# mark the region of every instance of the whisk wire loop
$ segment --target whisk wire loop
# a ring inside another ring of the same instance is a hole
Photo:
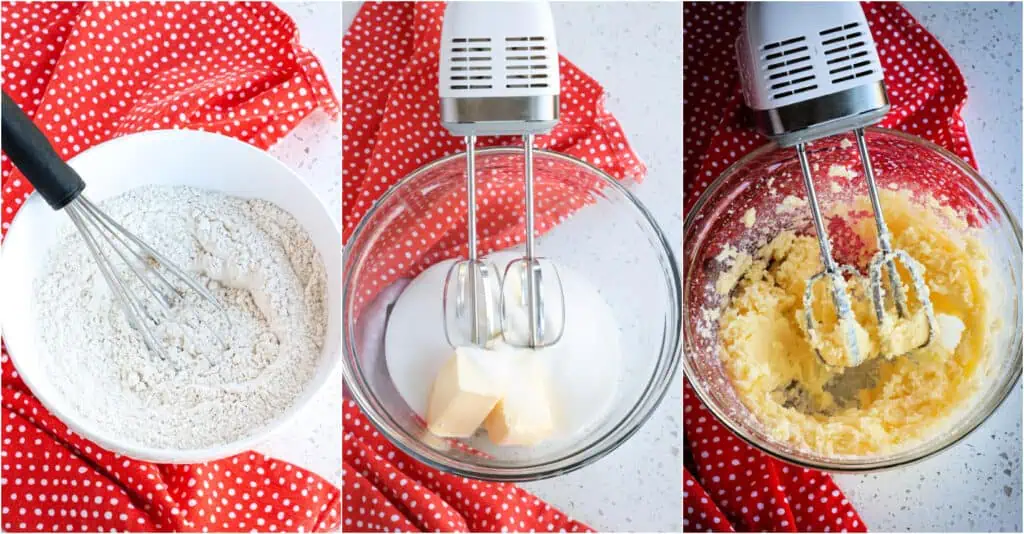
[[[531,304],[530,337],[531,346],[537,346],[539,342],[544,336],[545,323],[544,318],[544,303],[540,293],[543,286],[543,277],[541,268],[537,262],[531,261],[523,272],[522,287],[522,292],[523,302],[527,302]],[[531,316],[535,313],[536,317]],[[532,281],[529,279],[532,275]]]
[[[496,308],[498,299],[497,274],[494,267],[487,262],[465,260],[454,263],[449,270],[445,280],[442,304],[446,338],[450,346],[457,347],[467,343],[485,348],[500,330]]]
[[[110,237],[100,229],[98,225],[82,207],[83,196],[79,196],[63,208],[81,234],[98,267],[121,306],[129,322],[136,330],[140,332],[148,348],[162,358],[166,360],[167,355],[154,335],[145,318],[155,321],[138,298],[126,288],[124,282],[113,270],[110,258],[101,246],[88,221],[92,221],[92,225],[99,231],[95,232],[113,248]]]
[[[869,270],[869,281],[874,309],[880,324],[885,324],[891,320],[884,307],[885,300],[884,291],[881,280],[882,264],[893,264],[897,259],[904,265],[909,273],[915,296],[926,319],[928,330],[927,338],[917,348],[928,346],[938,328],[938,324],[930,298],[930,290],[924,278],[924,266],[903,250],[897,249],[886,254],[881,252],[877,253],[871,262]],[[904,313],[909,317],[909,309]],[[899,285],[899,277],[896,281]]]
[[[122,226],[92,204],[84,196],[77,199],[83,202],[83,205],[88,207],[91,213],[117,231],[113,234],[122,236],[133,243],[148,257],[182,281],[186,286],[195,291],[219,309],[223,310],[221,303],[207,288],[197,282],[168,259]],[[161,280],[180,295],[179,291],[156,268],[148,271],[156,273]],[[136,257],[142,259],[136,252]]]
[[[123,249],[110,243],[113,250],[133,271],[146,288],[154,295],[165,317],[170,313],[171,304],[164,295],[153,284],[147,275],[147,271],[155,273],[164,284],[177,294],[176,290],[159,271],[150,269],[144,258],[140,256],[121,234],[114,229],[109,218],[84,198],[80,197],[76,202],[81,202],[81,207],[92,216],[89,220],[106,232],[99,232],[109,241],[111,237],[122,244],[137,261],[133,261],[127,257]]]

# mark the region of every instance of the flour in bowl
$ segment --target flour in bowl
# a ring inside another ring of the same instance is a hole
[[[221,311],[181,284],[182,297],[172,299],[172,313],[153,328],[166,353],[166,359],[148,350],[141,336],[129,323],[79,233],[68,223],[49,256],[50,269],[35,282],[38,335],[44,347],[44,366],[53,383],[77,413],[105,434],[133,441],[139,445],[164,448],[199,448],[241,439],[290,408],[316,373],[326,329],[326,274],[323,262],[306,232],[291,215],[267,201],[243,199],[193,188],[146,186],[99,203],[102,210],[208,288],[223,306]],[[122,278],[158,318],[157,302],[126,266],[112,255]]]

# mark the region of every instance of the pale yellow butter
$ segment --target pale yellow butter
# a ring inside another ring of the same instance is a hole
[[[950,353],[954,353],[959,345],[965,330],[965,323],[957,317],[952,315],[942,314],[938,314],[935,319],[938,324],[938,338],[936,341],[938,345]]]
[[[834,380],[841,380],[849,369],[823,365],[816,355],[805,328],[803,296],[808,278],[822,269],[817,239],[784,231],[754,255],[740,274],[725,272],[732,296],[719,318],[720,358],[739,397],[775,439],[826,455],[869,455],[904,450],[948,429],[978,391],[984,377],[981,371],[990,352],[994,327],[985,277],[989,268],[986,250],[959,215],[913,201],[908,193],[879,192],[894,246],[904,250],[923,265],[938,325],[938,332],[928,345],[917,349],[928,333],[926,321],[916,315],[891,325],[894,331],[882,332],[869,301],[850,284],[856,321],[867,333],[868,341],[858,334],[859,345],[871,348],[871,380],[853,384],[852,398],[835,397]],[[816,288],[815,313],[823,337],[839,328],[826,283]],[[861,216],[852,226],[864,243],[875,242],[873,218]],[[869,213],[871,206],[865,197],[856,197],[849,207],[849,213]],[[899,358],[874,358],[877,353],[908,352]]]
[[[881,354],[891,358],[905,354],[922,346],[929,342],[929,327],[927,315],[922,308],[907,319],[897,318],[892,319],[888,329],[880,328],[879,336],[881,347]]]
[[[438,374],[434,382],[429,399],[427,415],[428,428],[431,433],[443,437],[468,437],[474,434],[502,397],[504,388],[500,380],[486,370],[486,363],[479,359],[492,357],[486,350],[469,347],[459,347]]]
[[[521,367],[515,370],[511,381],[504,395],[484,422],[490,440],[496,444],[508,446],[521,446],[534,445],[549,437],[554,430],[555,424],[549,389],[549,380],[545,369],[535,357],[525,356]]]
[[[749,208],[745,212],[742,220],[746,228],[752,228],[756,221],[756,208]]]

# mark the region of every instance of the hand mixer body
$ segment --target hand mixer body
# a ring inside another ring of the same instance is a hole
[[[451,2],[446,6],[442,29],[439,69],[440,123],[454,135],[461,136],[542,134],[550,130],[558,121],[559,93],[559,71],[553,19],[547,2],[533,0],[521,2]]]
[[[890,108],[884,82],[884,75],[866,19],[858,3],[849,2],[807,3],[783,2],[755,2],[747,5],[744,29],[737,41],[736,47],[745,101],[754,113],[759,130],[782,146],[795,146],[798,155],[825,270],[808,280],[805,295],[806,323],[813,345],[818,327],[812,312],[813,286],[819,279],[829,281],[847,358],[843,361],[826,361],[816,345],[818,355],[826,365],[848,367],[861,364],[866,356],[862,332],[852,313],[844,276],[858,273],[853,267],[837,265],[831,254],[829,240],[815,191],[811,167],[808,163],[805,144],[816,139],[850,131],[855,132],[877,228],[879,253],[869,266],[868,284],[877,320],[883,325],[892,325],[884,299],[891,295],[896,313],[902,318],[910,315],[895,263],[899,260],[906,265],[928,324],[928,344],[936,325],[923,276],[923,268],[905,252],[892,250],[876,188],[863,129],[883,118]],[[890,291],[883,290],[881,273],[883,268],[887,271]]]
[[[759,130],[783,146],[793,146],[873,124],[883,118],[890,107],[884,84],[884,76],[866,20],[859,4],[851,2],[754,2],[747,5],[743,30],[737,40],[736,47],[745,102],[753,111]]]
[[[452,268],[446,281],[443,302],[446,334],[451,345],[467,343],[459,331],[471,331],[468,344],[486,346],[495,334],[492,310],[500,310],[502,336],[509,344],[536,347],[553,343],[561,337],[560,322],[556,332],[544,328],[542,316],[544,307],[542,283],[557,284],[553,306],[564,307],[558,275],[544,277],[541,272],[553,268],[534,255],[533,153],[533,136],[548,132],[558,121],[559,95],[559,62],[554,33],[554,21],[547,3],[537,0],[522,2],[452,2],[447,5],[442,29],[439,71],[440,123],[453,134],[467,138],[467,194],[468,260],[457,262]],[[500,308],[493,305],[490,289],[495,282],[495,269],[477,259],[476,242],[474,143],[477,135],[520,135],[524,136],[526,206],[526,257],[509,264],[502,284]],[[529,335],[524,343],[522,336],[510,335],[513,311],[524,304],[527,309]],[[526,292],[511,289],[521,287],[512,281],[522,271]],[[451,299],[448,291],[454,291],[457,296]]]

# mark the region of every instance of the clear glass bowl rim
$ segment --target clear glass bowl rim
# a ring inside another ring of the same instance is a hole
[[[774,444],[761,442],[749,434],[739,425],[731,421],[724,411],[712,402],[710,396],[698,380],[689,382],[699,399],[726,428],[755,448],[775,458],[797,466],[835,472],[866,472],[879,471],[913,464],[943,452],[964,439],[985,422],[1003,403],[1016,386],[1021,377],[1024,348],[1018,339],[1012,377],[1000,385],[1001,390],[986,409],[987,413],[961,432],[935,444],[916,455],[901,458],[899,454],[888,460],[874,460],[870,458],[838,459],[833,463],[795,456],[777,449]],[[1020,224],[1011,213],[1003,198],[976,170],[950,151],[925,139],[900,131],[877,127],[868,127],[866,132],[893,136],[933,151],[946,159],[971,178],[995,202],[997,210],[1010,224],[1016,239],[1017,248],[1022,250],[1022,232]],[[779,148],[778,143],[772,142],[749,153],[725,169],[701,194],[684,219],[683,235],[684,239],[684,261],[686,257],[685,248],[685,239],[697,222],[697,216],[708,201],[725,183],[727,178],[751,161]],[[688,360],[682,358],[683,376],[696,375]],[[685,347],[691,346],[684,326],[683,333]],[[688,317],[684,310],[683,317]]]
[[[600,168],[572,156],[536,148],[533,154],[558,159],[583,168],[598,177],[603,185],[620,193],[648,224],[659,247],[667,262],[672,293],[669,297],[672,302],[668,311],[675,326],[669,333],[670,339],[661,346],[671,348],[661,353],[656,364],[657,373],[650,380],[637,401],[624,418],[588,447],[556,459],[525,467],[479,466],[464,462],[446,462],[444,455],[435,451],[424,452],[420,450],[419,441],[388,421],[390,417],[377,412],[362,390],[353,383],[353,377],[363,375],[359,366],[355,344],[355,325],[348,322],[348,293],[345,289],[353,283],[352,272],[346,272],[343,277],[342,303],[343,339],[343,381],[348,392],[367,418],[390,442],[415,459],[435,469],[473,479],[502,482],[525,482],[545,479],[569,473],[591,464],[615,450],[635,434],[651,416],[664,398],[677,372],[682,353],[682,286],[679,263],[661,229],[648,209],[623,185]],[[365,213],[349,238],[350,243],[356,242],[375,212],[391,197],[422,174],[454,160],[465,158],[465,152],[460,151],[428,163],[416,169],[390,187]],[[489,147],[475,150],[477,157],[523,153],[522,147]],[[349,265],[351,247],[343,245],[342,266]]]

